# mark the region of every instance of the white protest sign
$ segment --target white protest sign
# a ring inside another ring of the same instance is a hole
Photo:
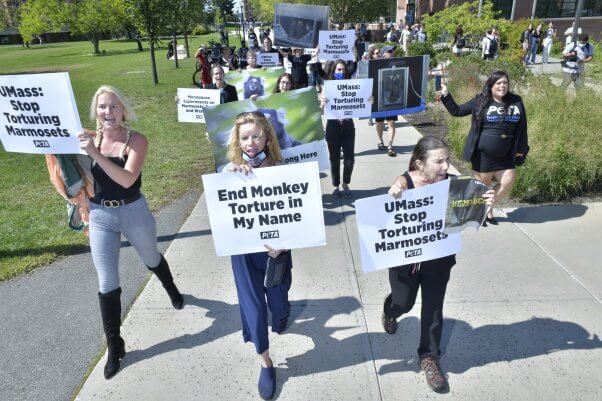
[[[369,99],[372,95],[372,90],[373,80],[370,78],[363,79],[329,80],[324,81],[323,92],[328,101],[324,107],[324,114],[327,119],[339,119],[352,118],[369,117],[371,113],[371,106]]]
[[[345,30],[341,31],[319,31],[319,46],[320,58],[329,61],[334,61],[339,59],[346,60],[355,60],[354,48],[355,44],[355,30]]]
[[[277,53],[267,53],[259,52],[261,53],[257,53],[257,64],[261,66],[262,67],[276,67],[280,65],[279,54]]]
[[[284,162],[288,164],[295,163],[303,163],[317,161],[319,170],[322,171],[330,169],[330,164],[328,148],[325,140],[321,140],[317,141],[313,141],[309,143],[284,149],[281,150]]]
[[[318,165],[316,162],[253,169],[253,174],[246,176],[242,173],[226,172],[202,176],[216,254],[222,256],[266,251],[264,243],[275,249],[289,249],[319,246],[326,243]]]
[[[68,73],[47,73],[43,74],[0,75],[0,139],[6,151],[13,152],[41,154],[76,154],[83,153],[80,149],[77,135],[82,129],[70,82]]]
[[[201,89],[179,88],[177,90],[178,104],[177,102],[178,118],[179,123],[180,122],[205,123],[203,109],[207,106],[220,104],[220,89]]]
[[[384,195],[357,200],[355,204],[362,266],[362,270],[366,273],[381,269],[435,259],[458,253],[460,249],[460,234],[444,234],[444,225],[448,199],[449,179],[437,183],[410,190],[403,191],[401,199],[396,199],[389,195]]]

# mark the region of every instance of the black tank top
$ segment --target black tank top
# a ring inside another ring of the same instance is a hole
[[[119,200],[132,198],[140,194],[141,182],[141,173],[138,177],[134,184],[128,188],[123,187],[111,179],[101,167],[97,163],[93,163],[91,170],[94,180],[94,187],[95,199],[100,200]],[[127,162],[128,156],[126,155],[123,159],[116,157],[107,157],[110,161],[123,168]]]

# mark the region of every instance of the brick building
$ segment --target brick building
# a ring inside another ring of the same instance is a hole
[[[563,32],[567,28],[572,25],[575,16],[578,0],[493,0],[494,7],[502,12],[503,17],[511,19],[513,5],[515,10],[512,20],[536,18],[541,19],[547,22],[552,21],[559,32]],[[419,22],[421,15],[437,12],[451,5],[464,3],[470,0],[397,0],[396,21],[401,23],[414,21]],[[602,38],[602,0],[584,0],[580,25],[583,31],[598,39]]]

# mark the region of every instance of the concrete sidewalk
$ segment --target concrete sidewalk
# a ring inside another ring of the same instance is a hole
[[[364,275],[361,271],[353,201],[332,199],[329,176],[322,179],[327,246],[294,251],[293,285],[291,291],[292,323],[283,336],[270,333],[272,358],[277,369],[278,387],[276,400],[411,400],[441,398],[460,400],[602,400],[599,370],[602,348],[598,334],[602,332],[602,278],[600,257],[602,204],[548,206],[499,211],[500,225],[463,233],[463,250],[453,271],[447,293],[441,365],[449,378],[450,392],[440,396],[429,390],[417,363],[420,303],[401,320],[397,335],[386,335],[380,324],[382,300],[389,290],[387,270]],[[128,352],[116,377],[108,381],[103,376],[104,358],[98,363],[76,400],[256,400],[259,364],[252,345],[242,343],[240,318],[229,258],[216,258],[211,236],[205,201],[203,196],[166,254],[187,303],[182,311],[173,310],[159,282],[153,277],[130,311],[121,329]],[[376,149],[376,131],[363,120],[356,122],[356,163],[351,185],[355,199],[385,193],[395,176],[407,169],[411,150],[420,136],[416,129],[400,122],[396,139],[398,155],[395,159]]]

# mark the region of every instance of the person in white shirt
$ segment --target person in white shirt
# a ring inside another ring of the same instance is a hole
[[[563,80],[562,85],[566,88],[572,81],[576,90],[584,85],[585,63],[589,62],[593,59],[594,51],[594,47],[589,42],[589,34],[581,34],[579,38],[578,42],[567,45],[563,52],[564,59],[562,63],[563,67]]]

